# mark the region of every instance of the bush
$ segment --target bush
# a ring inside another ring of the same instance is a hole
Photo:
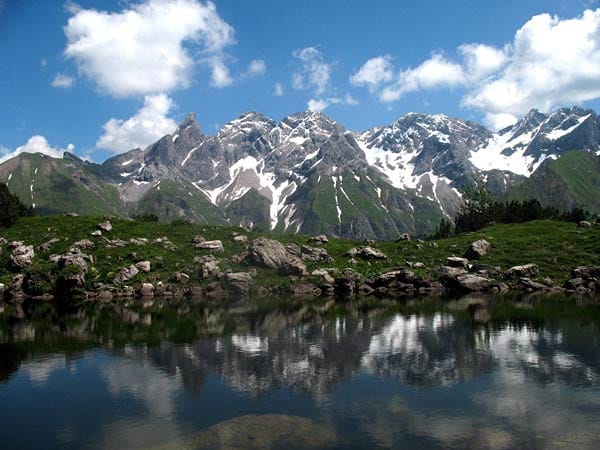
[[[432,237],[436,239],[446,238],[456,234],[461,234],[478,230],[495,223],[518,223],[546,219],[573,222],[577,223],[590,217],[589,213],[580,208],[575,208],[567,213],[561,213],[555,208],[544,208],[536,198],[523,201],[497,202],[493,197],[484,187],[467,189],[463,197],[464,203],[454,220],[454,230],[449,220],[443,219]]]
[[[142,213],[144,214],[139,214],[132,217],[134,221],[148,223],[155,223],[159,222],[159,218],[156,214],[150,213]]]
[[[10,227],[17,219],[19,217],[33,216],[34,214],[33,208],[25,206],[18,196],[10,192],[7,185],[4,183],[0,183],[0,228],[5,227]]]

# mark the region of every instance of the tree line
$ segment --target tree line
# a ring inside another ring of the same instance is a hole
[[[519,223],[543,219],[573,222],[577,223],[591,217],[590,213],[579,207],[574,208],[568,212],[560,212],[557,208],[545,207],[536,199],[531,199],[520,201],[498,202],[484,187],[467,189],[463,196],[463,205],[453,221],[447,218],[442,218],[440,223],[432,238],[440,239],[475,231],[496,223]]]
[[[28,207],[20,200],[18,196],[9,191],[7,184],[3,183],[0,183],[0,228],[12,226],[11,225],[16,221],[18,217],[22,217],[35,216],[33,207]]]

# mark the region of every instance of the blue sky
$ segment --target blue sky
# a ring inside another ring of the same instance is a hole
[[[314,0],[292,1],[256,0],[250,1],[150,0],[131,2],[120,0],[66,2],[60,1],[0,0],[0,151],[7,153],[16,150],[58,152],[67,149],[98,161],[136,145],[146,145],[170,130],[190,111],[196,112],[204,132],[212,134],[223,124],[248,110],[257,110],[277,120],[308,108],[322,111],[355,131],[389,123],[409,111],[441,113],[479,121],[493,127],[503,126],[533,107],[546,111],[572,103],[597,108],[600,87],[600,13],[591,0],[546,0],[380,1]]]

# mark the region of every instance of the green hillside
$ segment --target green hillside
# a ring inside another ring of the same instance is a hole
[[[568,211],[576,207],[581,207],[591,212],[600,213],[600,157],[588,152],[578,151],[572,151],[566,153],[558,159],[544,164],[528,179],[521,184],[509,190],[506,195],[505,200],[524,200],[532,198],[538,199],[544,207],[555,207],[562,211]]]

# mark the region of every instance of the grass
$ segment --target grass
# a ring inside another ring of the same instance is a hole
[[[155,243],[139,246],[130,243],[124,248],[107,249],[101,237],[93,237],[89,235],[105,217],[69,217],[48,216],[20,219],[11,228],[0,230],[0,235],[9,241],[18,240],[37,246],[55,237],[61,239],[46,253],[37,252],[31,270],[43,274],[54,274],[55,268],[48,261],[48,255],[64,253],[75,241],[88,238],[95,243],[95,248],[83,251],[93,256],[95,261],[86,279],[89,288],[96,282],[108,282],[114,278],[117,270],[140,260],[150,260],[153,270],[147,274],[140,274],[129,283],[134,285],[143,282],[172,281],[175,272],[182,271],[190,275],[193,283],[200,284],[199,265],[193,262],[195,256],[209,253],[195,249],[191,239],[199,234],[209,240],[218,239],[223,242],[225,252],[216,255],[223,260],[221,270],[246,271],[250,269],[243,263],[233,263],[230,258],[245,251],[245,245],[233,241],[233,232],[244,234],[251,239],[264,235],[274,238],[283,243],[306,244],[308,240],[307,236],[287,235],[270,235],[231,227],[184,224],[178,225],[136,222],[117,218],[110,218],[114,230],[104,235],[110,239],[118,238],[129,242],[130,238],[146,238],[150,241],[165,236],[178,248],[170,249]],[[397,242],[379,242],[374,244],[389,257],[385,261],[359,261],[355,266],[350,265],[345,254],[348,249],[365,244],[357,241],[334,239],[324,246],[335,261],[329,264],[306,263],[309,271],[321,267],[342,269],[351,267],[369,277],[397,267],[407,267],[407,262],[422,262],[426,267],[415,272],[428,277],[435,277],[434,267],[443,264],[447,256],[462,256],[471,241],[484,238],[492,244],[491,250],[479,262],[507,269],[511,266],[533,262],[540,266],[540,277],[549,277],[560,283],[567,280],[572,269],[579,265],[600,265],[600,225],[589,229],[579,229],[572,223],[546,221],[535,221],[522,224],[501,224],[455,238],[436,241],[437,247],[428,242],[407,241]],[[255,284],[266,286],[290,283],[289,278],[277,276],[275,270],[256,268]],[[9,251],[5,247],[0,254],[0,283],[8,283],[14,274],[9,265]]]

